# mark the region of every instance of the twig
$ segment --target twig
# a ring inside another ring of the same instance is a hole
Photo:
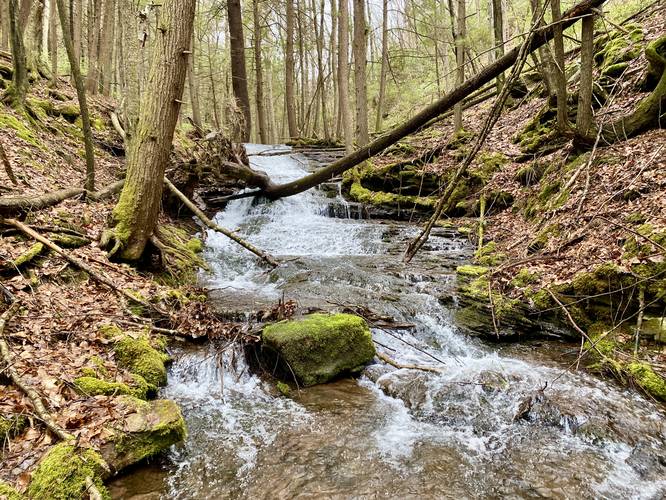
[[[38,393],[29,385],[23,380],[14,366],[8,344],[4,337],[4,330],[8,322],[16,313],[20,306],[20,302],[14,302],[0,317],[0,354],[4,363],[6,366],[6,370],[13,384],[17,386],[29,399],[38,417],[52,433],[62,440],[69,440],[75,438],[63,429],[55,422],[50,414],[46,409]]]
[[[94,483],[90,476],[86,476],[85,481],[86,490],[89,496],[89,500],[103,500],[104,498]]]
[[[396,361],[391,358],[385,354],[381,352],[377,351],[376,354],[379,359],[392,366],[399,369],[411,369],[424,371],[438,373],[443,373],[442,370],[435,367],[425,365],[407,364],[403,364]]]

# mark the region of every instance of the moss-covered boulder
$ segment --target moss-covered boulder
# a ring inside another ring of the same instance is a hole
[[[268,356],[277,357],[279,362],[285,365],[285,373],[292,373],[302,385],[308,386],[327,382],[345,374],[358,372],[376,355],[369,327],[362,318],[348,314],[313,314],[300,319],[283,321],[266,327],[262,334],[263,346],[262,351]]]
[[[67,442],[63,442],[51,448],[41,460],[32,475],[32,480],[28,489],[28,497],[36,499],[71,500],[87,498],[86,478],[90,478],[104,498],[110,498],[102,482],[102,478],[108,475],[108,467],[100,454],[91,449],[78,448]]]
[[[166,384],[167,378],[165,363],[169,358],[167,355],[160,352],[151,345],[147,337],[134,338],[127,336],[115,344],[114,350],[116,359],[121,366],[134,374],[139,375],[149,384],[153,386],[161,386]]]
[[[112,436],[105,444],[100,447],[100,452],[113,471],[118,471],[143,460],[154,456],[166,450],[171,446],[182,441],[186,436],[187,432],[186,425],[179,407],[173,400],[157,400],[148,402],[129,396],[121,396],[121,404],[126,411],[121,425],[113,425],[108,429]]]
[[[78,392],[86,396],[106,395],[104,396],[127,395],[135,396],[140,399],[144,399],[155,394],[155,386],[150,384],[140,375],[133,374],[133,384],[128,384],[104,380],[93,376],[86,376],[80,377],[74,380],[74,384]]]

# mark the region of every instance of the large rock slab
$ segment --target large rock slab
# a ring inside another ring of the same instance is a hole
[[[376,355],[369,327],[363,318],[348,314],[312,314],[299,319],[283,321],[266,327],[262,335],[263,344],[262,351],[267,357],[272,358],[283,365],[283,371],[287,378],[290,373],[302,385],[307,386],[324,383],[346,374],[358,373]]]

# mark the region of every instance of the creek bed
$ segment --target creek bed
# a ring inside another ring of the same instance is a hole
[[[631,392],[582,373],[562,373],[576,347],[558,343],[488,346],[461,333],[453,318],[456,266],[469,260],[470,251],[465,241],[450,231],[439,229],[411,265],[401,263],[402,250],[418,229],[410,224],[357,219],[340,196],[332,197],[329,191],[315,190],[274,202],[246,199],[233,201],[216,219],[223,227],[236,228],[247,239],[286,263],[267,274],[250,255],[217,234],[208,233],[206,255],[212,272],[203,278],[217,307],[234,317],[272,305],[281,297],[296,300],[301,308],[334,309],[342,304],[362,306],[416,326],[411,330],[373,330],[373,336],[389,356],[403,363],[428,364],[443,369],[441,374],[399,370],[380,364],[369,366],[361,378],[312,387],[284,398],[270,382],[252,373],[240,353],[226,350],[222,364],[209,345],[178,350],[163,396],[180,402],[190,431],[187,441],[155,464],[138,468],[113,482],[111,492],[117,498],[411,498],[663,498],[666,493],[666,418],[662,408]],[[296,154],[270,157],[252,156],[252,162],[279,183],[301,177],[312,167],[304,156]],[[532,405],[522,418],[514,419],[528,400]],[[262,151],[262,146],[248,146],[250,153]]]

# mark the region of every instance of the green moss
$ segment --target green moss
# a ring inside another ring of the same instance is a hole
[[[36,242],[25,252],[12,261],[12,266],[19,267],[26,264],[30,262],[40,254],[44,251],[45,247],[41,242]]]
[[[78,248],[90,244],[90,240],[86,238],[67,234],[55,233],[51,235],[51,239],[60,246],[66,248]]]
[[[14,415],[10,417],[0,416],[0,445],[6,440],[11,438],[21,433],[28,425],[28,420],[22,415]]]
[[[644,36],[641,28],[637,26],[632,28],[628,35],[617,30],[610,33],[609,37],[602,43],[597,42],[598,49],[594,56],[595,63],[599,66],[602,74],[610,67],[633,60],[640,55],[641,49],[640,42],[643,40]]]
[[[559,236],[560,232],[560,228],[558,224],[552,224],[547,226],[537,234],[537,237],[528,243],[527,250],[528,254],[532,254],[537,252],[541,250],[546,247],[551,238]]]
[[[74,384],[77,390],[82,394],[88,396],[104,395],[108,396],[119,395],[126,395],[134,393],[127,384],[115,382],[110,382],[93,377],[87,376],[83,376],[74,380]]]
[[[475,252],[475,260],[483,266],[491,267],[499,264],[506,259],[506,254],[501,252],[497,251],[495,242],[489,242]]]
[[[198,238],[192,238],[186,243],[187,248],[196,253],[200,253],[203,251],[204,247],[203,242]]]
[[[36,499],[69,500],[82,498],[86,497],[86,478],[90,477],[105,499],[111,499],[101,479],[107,467],[101,456],[91,449],[81,449],[64,442],[53,446],[41,460],[32,475],[32,479],[28,489],[28,496]]]
[[[582,272],[575,275],[571,283],[574,291],[577,295],[584,296],[596,295],[601,294],[613,289],[615,283],[620,280],[620,271],[614,264],[609,263],[600,266],[591,272]]]
[[[289,385],[281,381],[278,381],[276,385],[277,388],[279,392],[283,395],[287,397],[290,396],[291,389]]]
[[[626,70],[629,66],[629,62],[623,62],[619,63],[610,65],[603,69],[602,76],[613,78],[617,78],[621,76]]]
[[[4,482],[0,481],[0,499],[5,500],[23,500],[26,498],[22,495],[15,489],[8,484]]]
[[[5,128],[13,129],[16,133],[17,137],[30,145],[45,151],[45,148],[39,141],[33,130],[27,126],[24,122],[9,112],[3,111],[0,108],[0,129],[7,129]]]
[[[657,374],[649,364],[638,362],[631,362],[626,367],[626,372],[633,378],[634,382],[649,394],[661,400],[666,400],[666,380],[661,376]]]
[[[512,285],[518,288],[523,288],[528,286],[539,282],[539,276],[535,273],[531,272],[528,268],[523,268],[515,275],[511,281]]]
[[[350,190],[350,196],[357,202],[378,206],[389,207],[411,207],[415,206],[425,210],[431,210],[437,202],[436,198],[432,197],[426,197],[402,195],[391,193],[376,191],[372,191],[363,187],[359,181],[354,181]]]
[[[80,115],[79,105],[71,102],[69,103],[57,103],[53,108],[53,113],[56,115],[61,116],[71,123],[75,122]]]
[[[142,376],[148,384],[155,386],[165,385],[167,380],[167,375],[164,363],[169,357],[162,354],[152,347],[146,337],[142,337],[135,339],[127,336],[115,344],[114,351],[119,365],[127,369],[132,373]]]
[[[479,277],[484,275],[488,272],[488,268],[484,266],[472,265],[464,265],[456,267],[456,272],[458,276],[471,277]]]
[[[529,298],[534,305],[537,310],[545,310],[551,307],[553,302],[551,297],[547,290],[541,289],[534,293],[529,295],[528,299]]]
[[[98,326],[98,331],[104,338],[109,339],[115,339],[119,338],[124,335],[123,331],[119,326],[114,323],[105,323]]]
[[[643,214],[639,212],[633,212],[625,217],[625,222],[629,223],[630,224],[644,224],[647,219],[647,217]]]
[[[297,320],[289,320],[267,326],[264,330],[262,336],[263,345],[268,355],[277,354],[280,360],[288,365],[287,372],[292,372],[302,384],[307,386],[327,382],[342,374],[359,372],[364,365],[373,359],[375,352],[371,334],[367,324],[362,318],[348,314],[313,314]]]

